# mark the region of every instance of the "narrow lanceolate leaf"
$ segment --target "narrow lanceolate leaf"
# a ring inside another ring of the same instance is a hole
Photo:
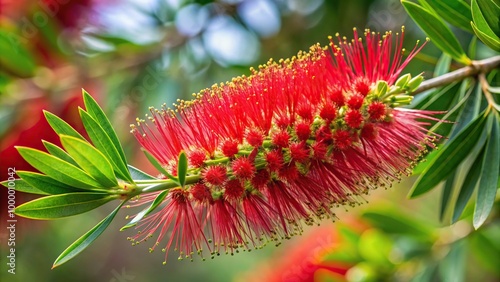
[[[485,115],[480,115],[452,140],[445,145],[438,154],[431,164],[429,164],[417,180],[410,193],[411,198],[419,196],[431,190],[449,175],[461,163],[474,147],[481,137],[481,133],[484,127],[486,119]]]
[[[103,111],[94,99],[83,89],[83,95],[84,103],[87,111],[92,118],[97,121],[100,126],[104,129],[112,143],[118,152],[120,156],[122,163],[127,164],[126,158],[121,145],[115,131],[110,122]]]
[[[472,13],[473,21],[471,25],[478,38],[491,48],[497,51],[500,51],[500,35],[495,33],[493,29],[490,26],[484,15],[485,10],[484,12],[480,7],[477,0],[472,0],[471,5],[471,9]]]
[[[124,200],[116,209],[100,222],[90,230],[78,239],[62,252],[53,264],[52,269],[63,264],[73,258],[80,253],[85,249],[99,237],[109,225],[112,221],[122,206],[125,202]]]
[[[134,180],[152,180],[156,179],[156,178],[150,175],[145,172],[138,169],[130,165],[128,165],[128,168],[131,175]]]
[[[61,148],[54,144],[44,140],[42,140],[43,143],[48,152],[52,155],[62,160],[72,164],[76,166],[78,166],[78,165],[72,157],[66,152]]]
[[[182,186],[180,187],[184,187],[187,174],[188,164],[188,160],[186,154],[183,152],[181,152],[179,156],[178,163],[177,174],[179,182],[179,184]]]
[[[166,171],[156,158],[147,151],[143,149],[143,151],[150,162],[159,172],[163,174],[174,182],[179,183],[179,179],[175,177]]]
[[[77,163],[80,167],[100,183],[104,187],[114,187],[118,185],[113,169],[106,157],[89,143],[73,137],[61,135],[61,142],[64,148]]]
[[[473,21],[471,25],[477,37],[485,44],[492,49],[498,52],[500,52],[500,38],[493,36],[490,35],[484,32],[484,29],[480,29]]]
[[[102,193],[86,192],[78,192],[74,193],[71,193],[47,196],[23,204],[15,208],[15,213],[20,216],[35,219],[53,219],[62,218],[79,214],[92,210],[116,198],[116,196]]]
[[[468,95],[467,100],[462,110],[456,120],[456,123],[450,135],[449,139],[451,140],[469,124],[473,120],[479,115],[480,111],[481,102],[482,96],[482,89],[480,84],[476,83],[473,87],[473,91]]]
[[[371,224],[381,230],[387,233],[392,234],[405,234],[410,236],[432,241],[433,235],[432,229],[428,226],[421,223],[413,218],[406,216],[405,214],[388,209],[389,210],[370,210],[362,214],[363,219],[367,220]]]
[[[81,169],[73,165],[58,158],[41,151],[35,149],[24,147],[17,147],[17,149],[23,158],[34,167],[52,178],[64,184],[78,188],[89,189],[101,187],[100,183],[84,171]]]
[[[111,140],[108,134],[94,118],[88,113],[82,109],[79,109],[81,118],[85,128],[89,136],[96,148],[100,150],[108,159],[111,163],[118,177],[122,179],[127,181],[132,182],[132,179],[126,165],[123,161],[118,150]]]
[[[449,253],[440,261],[439,266],[440,281],[446,281],[461,282],[465,281],[466,257],[469,253],[467,243],[469,242],[466,240],[458,240],[451,244]],[[427,281],[432,280],[431,278]]]
[[[48,195],[50,194],[46,192],[36,188],[32,186],[22,179],[16,179],[13,181],[4,181],[0,182],[1,185],[7,188],[10,188],[15,190],[15,191],[33,194],[44,195]]]
[[[132,227],[136,225],[139,221],[158,207],[163,201],[168,194],[169,190],[165,190],[158,194],[152,203],[148,207],[144,209],[136,215],[134,217],[131,221],[120,229],[120,231],[122,231]]]
[[[66,122],[57,116],[47,111],[44,111],[44,116],[45,114],[46,119],[50,125],[57,134],[62,134],[85,140],[83,136],[79,133],[72,127]]]
[[[497,185],[499,176],[498,173],[500,165],[500,119],[497,113],[492,111],[489,116],[493,121],[490,134],[485,147],[485,154],[483,158],[483,162],[478,190],[476,203],[473,220],[473,224],[476,229],[482,225],[490,213],[495,200],[497,189]]]
[[[426,3],[440,16],[446,21],[451,24],[464,30],[472,33],[473,32],[470,25],[472,18],[471,10],[469,4],[462,0],[425,0]],[[420,0],[421,3],[424,0]]]
[[[457,222],[460,218],[476,187],[477,186],[482,168],[484,155],[484,146],[470,168],[463,182],[458,196],[455,205],[452,218],[452,223]]]
[[[449,72],[450,67],[451,63],[451,59],[452,59],[448,54],[444,53],[443,53],[439,59],[434,70],[434,77],[440,76],[445,74]]]
[[[499,37],[500,37],[500,1],[496,0],[475,0],[475,1],[479,7],[486,22],[492,31]]]
[[[456,171],[453,171],[450,175],[446,180],[442,193],[441,198],[440,213],[439,217],[441,221],[442,221],[446,212],[446,210],[449,205],[450,199],[452,195],[453,188],[455,184]]]
[[[83,191],[59,182],[48,176],[38,173],[26,171],[18,171],[17,173],[19,177],[28,184],[45,193],[51,195],[68,193],[70,192]]]
[[[470,60],[465,53],[457,39],[445,23],[437,16],[417,4],[406,0],[402,0],[401,2],[408,13],[412,18],[434,43],[438,47],[444,52],[448,54],[457,61],[464,64],[470,64]]]

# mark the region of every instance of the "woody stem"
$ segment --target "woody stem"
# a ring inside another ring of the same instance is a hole
[[[495,56],[490,58],[482,60],[476,61],[472,61],[472,64],[449,73],[430,79],[426,80],[414,91],[411,93],[414,95],[421,93],[427,90],[448,84],[453,82],[462,80],[468,77],[475,76],[482,73],[483,74],[487,73],[496,68],[500,68],[500,56]]]

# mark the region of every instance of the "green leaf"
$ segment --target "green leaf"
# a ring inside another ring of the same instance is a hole
[[[44,114],[46,118],[46,119],[55,132],[59,135],[63,134],[84,140],[86,139],[66,122],[57,116],[49,112],[44,110]]]
[[[492,125],[491,132],[485,146],[485,153],[483,160],[480,180],[478,189],[477,198],[473,220],[473,224],[476,230],[484,223],[491,211],[494,203],[497,191],[497,185],[499,177],[498,173],[500,168],[500,119],[495,111],[492,111],[489,116],[492,121]]]
[[[0,32],[0,54],[3,54],[0,57],[0,69],[13,75],[19,77],[24,78],[31,77],[34,75],[36,67],[35,61],[32,55],[28,50],[23,42],[20,42],[25,38],[22,38],[16,34],[2,29]]]
[[[449,72],[450,67],[452,58],[448,54],[444,53],[443,53],[439,59],[436,65],[434,72],[434,77],[437,77],[445,74]]]
[[[179,180],[179,183],[181,187],[184,187],[186,179],[188,167],[188,160],[186,154],[182,151],[179,156],[177,172],[177,176]]]
[[[481,102],[482,96],[482,89],[480,83],[475,83],[473,92],[469,94],[462,110],[456,120],[455,125],[451,133],[449,138],[451,140],[469,124],[473,120],[479,115],[480,111]]]
[[[451,244],[450,250],[444,259],[440,262],[439,266],[441,281],[445,281],[462,282],[466,278],[465,271],[465,265],[467,250],[467,240],[460,240]]]
[[[131,175],[134,180],[154,180],[158,178],[156,178],[130,165],[128,165],[128,168]]]
[[[451,24],[464,30],[472,33],[473,32],[470,25],[472,18],[471,10],[469,4],[462,0],[420,0],[420,2],[425,2],[440,16],[446,21]]]
[[[469,170],[463,182],[458,196],[455,205],[452,218],[452,223],[457,222],[460,218],[475,189],[479,181],[480,173],[482,169],[484,152],[484,146],[478,155]]]
[[[109,136],[106,132],[96,120],[87,112],[80,108],[79,110],[82,121],[87,132],[89,136],[96,148],[100,150],[107,158],[111,162],[112,166],[118,177],[129,182],[133,182],[132,177],[131,177],[126,165],[123,161],[118,150],[111,140]]]
[[[61,148],[54,144],[44,140],[42,140],[42,142],[49,153],[54,156],[62,160],[72,164],[76,166],[78,166],[78,165],[74,159],[66,152]]]
[[[97,103],[92,97],[92,96],[82,89],[84,102],[87,111],[89,115],[93,117],[107,134],[112,143],[119,154],[123,164],[126,166],[127,161],[120,142],[117,136],[115,131],[106,115]]]
[[[478,38],[477,36],[472,38],[468,48],[468,54],[470,58],[474,60],[475,59],[477,58],[477,46]]]
[[[142,149],[147,158],[150,162],[158,171],[166,176],[173,181],[177,183],[179,183],[179,179],[178,179],[166,171],[163,167],[156,159],[156,158],[147,151],[143,149]]]
[[[441,136],[447,136],[451,132],[454,124],[448,121],[455,120],[460,113],[463,108],[463,106],[470,96],[473,91],[473,88],[469,88],[467,91],[468,83],[465,79],[461,84],[460,90],[451,97],[446,97],[448,101],[450,107],[445,114],[440,120],[431,127],[430,131],[435,133]]]
[[[105,218],[90,230],[79,238],[61,253],[58,257],[53,264],[52,269],[61,265],[68,261],[76,256],[84,250],[100,236],[109,225],[112,221],[125,202],[124,200],[117,208]]]
[[[401,2],[408,13],[421,29],[425,32],[438,48],[452,57],[457,61],[468,66],[471,62],[465,53],[460,44],[455,36],[442,20],[437,16],[416,4],[406,0],[402,0]]]
[[[435,110],[439,110],[448,109],[451,104],[452,100],[450,97],[453,97],[455,93],[459,91],[461,87],[461,83],[453,83],[434,91],[431,91],[428,96],[412,105],[412,108],[416,109]]]
[[[432,150],[429,154],[425,156],[425,159],[419,162],[417,166],[413,169],[413,175],[418,175],[424,172],[427,167],[431,164],[433,163],[433,161],[437,156],[440,151],[438,150]]]
[[[28,184],[37,189],[51,195],[68,193],[73,192],[82,191],[79,189],[75,189],[74,187],[68,186],[57,181],[48,176],[41,174],[33,172],[25,171],[18,171],[17,173],[19,177]]]
[[[404,234],[409,236],[418,238],[426,240],[432,240],[433,234],[431,228],[402,213],[399,211],[388,209],[386,210],[369,210],[363,213],[362,217],[374,226],[383,231],[389,234]]]
[[[500,51],[500,35],[495,33],[493,29],[490,26],[484,15],[484,11],[482,11],[478,3],[479,2],[475,0],[471,0],[471,8],[473,20],[471,24],[472,27],[477,36],[488,46],[496,51]]]
[[[488,226],[487,229],[481,229],[481,231],[472,233],[469,237],[471,246],[470,249],[475,258],[482,267],[487,270],[491,271],[497,275],[497,277],[500,276],[500,268],[498,267],[500,264],[500,256],[497,255],[500,253],[500,244],[498,238],[499,231],[498,224],[492,226]]]
[[[150,206],[144,209],[140,212],[127,224],[120,229],[120,231],[121,231],[125,230],[134,226],[143,218],[150,213],[160,205],[168,194],[169,190],[164,190],[158,194],[154,200],[150,205]]]
[[[410,199],[421,195],[432,189],[448,176],[465,158],[480,139],[481,135],[486,119],[484,115],[481,115],[473,121],[452,140],[443,147],[431,164],[428,165],[424,171],[419,177],[410,192]]]
[[[474,0],[477,4],[486,22],[491,30],[499,37],[500,37],[500,3],[496,3],[492,0]]]
[[[388,266],[392,264],[389,259],[391,252],[394,248],[394,243],[387,235],[383,233],[379,230],[372,228],[364,231],[360,238],[358,249],[360,254],[364,260],[372,264],[377,265]]]
[[[119,186],[110,163],[103,154],[86,141],[65,135],[61,135],[61,142],[64,148],[77,163],[84,170],[103,186],[109,188]]]
[[[489,47],[494,50],[498,52],[500,52],[500,38],[491,36],[484,32],[480,29],[472,22],[471,25],[475,33],[480,40]]]
[[[6,180],[1,182],[0,183],[3,187],[14,189],[15,191],[33,194],[45,195],[49,195],[49,193],[43,191],[32,186],[22,179],[15,179],[14,181],[10,181]],[[10,185],[8,184],[13,183]]]
[[[86,189],[97,188],[101,186],[96,180],[84,171],[77,167],[56,157],[35,149],[24,147],[16,147],[23,158],[34,167],[52,178],[64,184],[78,188]]]
[[[443,219],[450,200],[455,182],[456,171],[455,171],[451,173],[451,174],[446,180],[441,196],[440,214],[439,217],[442,222]]]
[[[39,198],[23,204],[15,208],[15,213],[20,216],[35,219],[54,219],[67,217],[83,213],[94,209],[116,198],[116,195],[108,195],[103,193],[87,192],[76,192],[64,194],[54,195]]]

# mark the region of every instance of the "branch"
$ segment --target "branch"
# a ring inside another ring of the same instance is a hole
[[[425,81],[414,91],[411,93],[414,95],[421,93],[427,90],[448,84],[455,81],[459,81],[465,79],[463,78],[474,76],[481,73],[486,73],[496,68],[500,67],[500,56],[496,56],[486,59],[477,61],[473,61],[471,65],[462,68],[457,70]]]

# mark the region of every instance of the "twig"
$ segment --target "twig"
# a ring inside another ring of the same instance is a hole
[[[464,67],[452,72],[430,79],[425,81],[414,91],[411,93],[414,95],[421,93],[427,90],[448,84],[452,82],[463,80],[464,78],[474,76],[481,73],[486,73],[496,68],[500,67],[500,56],[496,56],[490,58],[478,61],[473,61],[471,65]]]

